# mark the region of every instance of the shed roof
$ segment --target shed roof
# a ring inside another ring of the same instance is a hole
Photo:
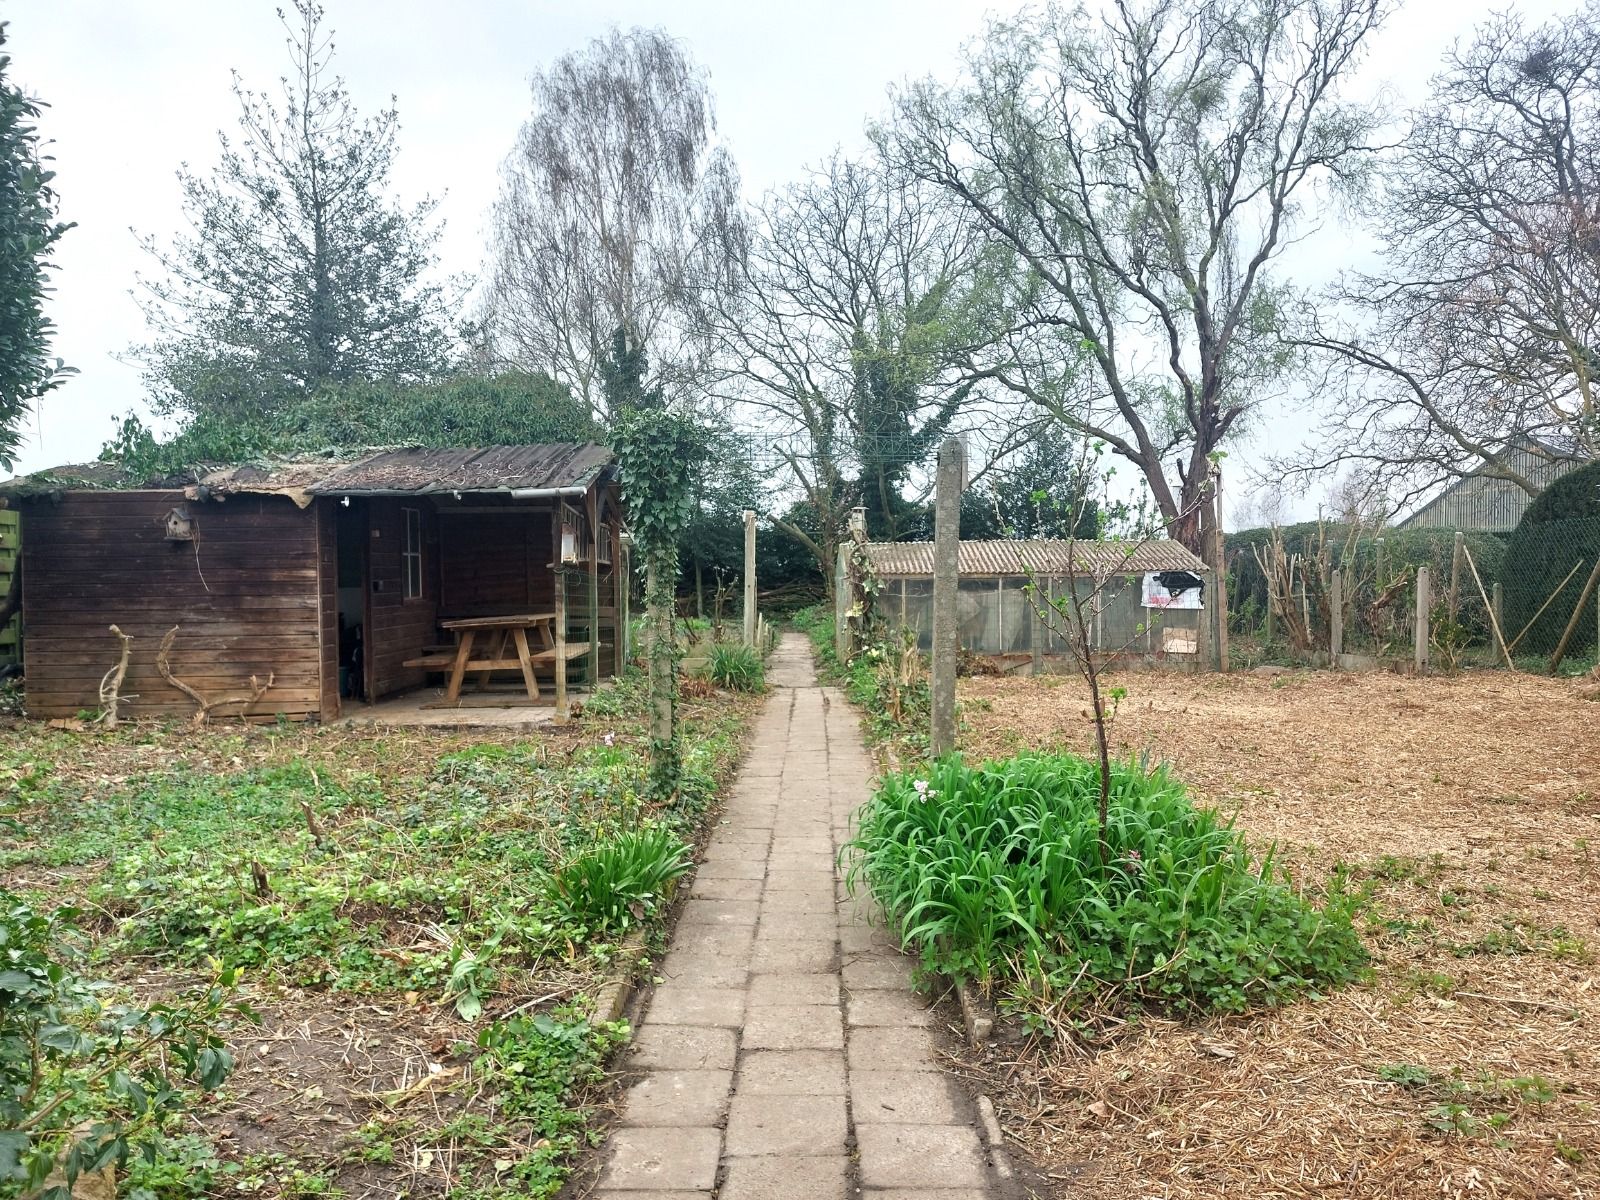
[[[1034,539],[1030,540],[965,540],[960,543],[959,571],[962,576],[1023,576],[1031,572],[1043,575],[1064,575],[1071,571],[1086,574],[1140,574],[1167,571],[1206,571],[1205,563],[1176,540],[1164,539],[1140,542]],[[874,542],[865,547],[873,571],[881,577],[916,577],[933,575],[934,542]]]
[[[0,482],[0,496],[41,496],[59,492],[158,489],[186,490],[193,495],[282,494],[303,505],[316,495],[362,496],[534,491],[582,493],[616,462],[610,449],[590,443],[553,443],[454,449],[409,448],[359,451],[353,454],[265,458],[254,462],[197,467],[185,474],[154,478],[134,476],[118,463],[103,462],[59,467]]]

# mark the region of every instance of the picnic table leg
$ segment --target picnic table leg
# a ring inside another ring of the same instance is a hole
[[[534,673],[525,629],[518,627],[511,632],[514,640],[525,684],[530,700],[537,700],[539,695],[539,687]]]
[[[553,649],[555,645],[553,630],[553,620],[542,620],[538,623],[537,628],[543,650]]]
[[[474,639],[474,630],[464,630],[461,635],[445,698],[448,703],[456,703],[459,698],[467,663],[469,659]]]
[[[489,656],[490,660],[497,661],[503,657],[508,633],[503,629],[493,631],[494,639],[491,652]],[[485,668],[477,673],[476,690],[483,691],[487,689],[492,671]]]

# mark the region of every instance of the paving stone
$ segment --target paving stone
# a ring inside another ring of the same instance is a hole
[[[759,902],[752,900],[739,900],[697,899],[691,898],[683,907],[679,919],[681,925],[755,925],[760,909]]]
[[[760,843],[737,842],[713,838],[704,848],[700,856],[703,862],[766,862],[769,848]]]
[[[621,1123],[626,1126],[682,1126],[709,1127],[720,1123],[728,1108],[734,1072],[726,1070],[672,1070],[651,1072],[627,1090]]]
[[[800,836],[775,836],[771,846],[772,855],[777,859],[785,859],[791,856],[821,856],[831,860],[835,852],[835,848],[832,838],[824,833]]]
[[[879,953],[844,957],[841,980],[851,992],[875,989],[911,989],[913,959],[899,954]]]
[[[771,835],[768,830],[750,827],[743,822],[735,822],[724,819],[713,827],[711,838],[713,844],[720,842],[765,845],[771,841]]]
[[[868,1188],[983,1188],[987,1182],[986,1160],[977,1132],[966,1126],[863,1124],[857,1127],[856,1136],[862,1186]]]
[[[729,1159],[724,1182],[718,1193],[719,1200],[844,1200],[847,1195],[847,1160],[843,1157],[755,1157]]]
[[[686,980],[660,985],[650,1000],[646,1015],[646,1024],[661,1023],[672,1025],[702,1025],[738,1028],[744,1022],[746,1005],[744,989],[701,986]]]
[[[759,934],[761,939],[794,940],[832,940],[836,931],[834,919],[826,914],[816,914],[772,912],[762,915]]]
[[[768,1007],[778,1005],[838,1005],[841,999],[838,978],[830,973],[784,973],[751,975],[748,989],[748,1003],[750,1007]]]
[[[619,1128],[611,1134],[607,1164],[598,1183],[601,1190],[688,1191],[707,1191],[714,1187],[722,1148],[722,1132],[713,1128],[638,1128]]]
[[[745,1052],[740,1059],[735,1088],[739,1095],[792,1095],[843,1096],[846,1092],[846,1075],[844,1057],[840,1051],[808,1050],[756,1050]]]
[[[689,894],[691,898],[738,900],[758,900],[763,896],[764,885],[762,880],[740,879],[704,879],[697,875],[692,885]]]
[[[733,1069],[737,1056],[737,1035],[732,1029],[700,1026],[676,1026],[646,1021],[636,1036],[628,1061],[630,1066],[656,1070]]]
[[[718,957],[744,957],[749,955],[754,938],[754,929],[750,926],[690,926],[677,929],[672,944],[672,951],[691,955],[700,954]]]
[[[766,862],[733,861],[704,862],[697,868],[697,878],[747,879],[760,880],[767,874]]]
[[[767,886],[770,891],[810,891],[832,888],[836,877],[832,868],[799,871],[775,867],[767,874]],[[718,864],[706,864],[712,866]]]
[[[839,938],[841,949],[847,954],[859,954],[880,951],[898,952],[900,948],[894,937],[885,927],[855,924],[840,927]]]
[[[707,1200],[713,1194],[708,1191],[682,1191],[678,1190],[664,1191],[615,1190],[607,1188],[598,1190],[592,1194],[607,1200]]]
[[[833,939],[773,940],[763,939],[755,946],[749,961],[750,969],[757,973],[790,972],[805,973],[834,971],[838,956],[838,945]]]
[[[784,890],[767,887],[762,895],[761,906],[762,915],[777,913],[806,913],[829,914],[836,912],[836,903],[831,888],[815,888],[808,890]]]
[[[664,983],[677,981],[710,987],[743,989],[749,976],[745,960],[699,952],[671,951],[654,972]]]
[[[868,1026],[926,1026],[932,1024],[932,1014],[925,1002],[911,991],[885,990],[870,990],[851,993],[847,1000],[846,1012],[848,1024],[853,1027]]]
[[[857,1194],[864,1200],[991,1200],[989,1192],[980,1188],[917,1188],[911,1189],[892,1188],[859,1190]],[[605,1200],[613,1200],[612,1196],[608,1193]]]
[[[729,1159],[753,1156],[831,1157],[844,1155],[847,1131],[846,1108],[843,1097],[779,1095],[734,1095],[725,1133],[725,1149]]]
[[[959,1122],[958,1110],[951,1085],[942,1072],[912,1071],[856,1071],[850,1073],[851,1113],[855,1124],[910,1124],[949,1125]]]
[[[934,1057],[934,1042],[928,1029],[916,1027],[864,1027],[850,1029],[847,1047],[848,1060],[851,1071],[872,1070],[934,1071],[939,1069]]]
[[[796,1049],[843,1049],[844,1042],[840,1011],[835,1005],[787,1005],[748,1009],[740,1043],[744,1050],[763,1049],[787,1050]]]

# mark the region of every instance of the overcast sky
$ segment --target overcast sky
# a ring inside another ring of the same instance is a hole
[[[394,183],[403,199],[443,193],[443,267],[477,273],[500,164],[529,108],[528,78],[533,71],[614,25],[658,25],[681,39],[710,74],[722,129],[751,195],[792,178],[837,146],[860,146],[864,120],[884,111],[889,85],[909,77],[953,75],[959,48],[993,13],[1008,14],[1018,6],[969,0],[659,0],[655,3],[590,0],[325,0],[338,48],[336,63],[361,111],[371,113],[395,94],[403,126]],[[22,471],[93,458],[111,433],[113,417],[143,406],[138,368],[117,359],[143,336],[142,316],[130,292],[149,263],[131,230],[166,237],[182,223],[176,166],[206,169],[215,161],[218,129],[233,130],[238,108],[229,88],[231,68],[256,88],[274,87],[288,60],[272,0],[11,0],[5,6],[14,79],[50,105],[41,127],[52,143],[63,217],[78,224],[60,244],[52,315],[59,329],[55,351],[82,373],[43,401],[18,465]],[[1355,88],[1398,108],[1420,96],[1443,51],[1498,5],[1485,0],[1409,0],[1376,41]],[[1295,261],[1301,277],[1333,274],[1360,243],[1356,233],[1333,228]],[[1261,421],[1258,439],[1296,441],[1287,417]],[[1521,9],[1538,18],[1572,7],[1554,0],[1525,0]]]

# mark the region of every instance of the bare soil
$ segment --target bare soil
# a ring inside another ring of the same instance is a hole
[[[969,1064],[995,1095],[1009,1134],[1062,1195],[1132,1200],[1150,1197],[1600,1197],[1600,773],[1600,704],[1586,700],[1584,683],[1484,671],[1439,678],[1321,672],[1117,675],[1128,691],[1112,726],[1118,752],[1171,763],[1199,801],[1229,813],[1260,850],[1273,843],[1295,879],[1316,888],[1341,868],[1372,890],[1362,927],[1375,964],[1370,982],[1281,1010],[1191,1024],[1150,1017],[1099,1040],[994,1052]],[[1025,747],[1090,749],[1083,685],[1074,677],[964,679],[960,687],[967,752],[993,758]]]

